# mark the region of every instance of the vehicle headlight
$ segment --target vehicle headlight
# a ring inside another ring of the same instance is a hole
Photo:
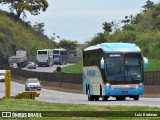
[[[111,84],[107,83],[106,82],[106,86],[111,88]]]
[[[139,88],[143,83],[141,83],[137,85],[136,84],[135,88]]]
[[[140,86],[141,85],[136,85],[135,88],[139,88]]]

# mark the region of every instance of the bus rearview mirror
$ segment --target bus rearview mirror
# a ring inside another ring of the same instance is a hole
[[[104,69],[104,61],[103,56],[100,63],[100,68],[103,69]]]
[[[143,57],[143,62],[144,66],[143,64],[144,68],[146,68],[148,67],[148,59],[145,57]]]

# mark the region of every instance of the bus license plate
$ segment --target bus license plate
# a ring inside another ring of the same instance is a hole
[[[123,94],[128,94],[128,91],[122,91]]]

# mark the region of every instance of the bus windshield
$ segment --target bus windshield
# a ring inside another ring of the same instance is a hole
[[[120,81],[141,81],[142,79],[142,61],[141,63],[142,59],[140,53],[138,54],[139,53],[133,54],[135,53],[130,54],[129,53],[125,54],[111,54],[107,55],[106,62],[106,77],[107,81],[115,81],[113,82]]]
[[[47,51],[38,51],[38,54],[47,54]]]
[[[53,50],[53,54],[59,54],[59,50]]]
[[[54,55],[53,54],[54,58],[60,58],[60,55]]]

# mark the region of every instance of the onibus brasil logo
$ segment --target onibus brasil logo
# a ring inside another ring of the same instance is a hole
[[[1,117],[4,118],[25,118],[38,117],[42,117],[42,114],[38,112],[2,112]]]

